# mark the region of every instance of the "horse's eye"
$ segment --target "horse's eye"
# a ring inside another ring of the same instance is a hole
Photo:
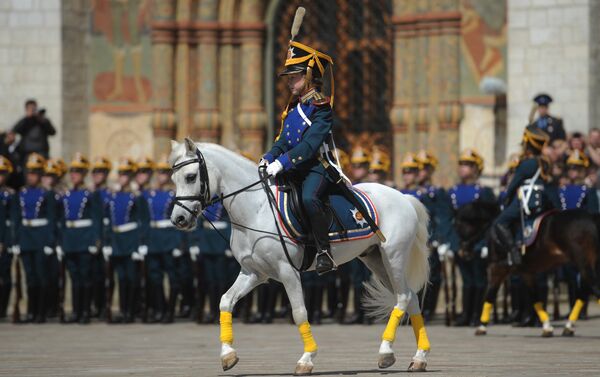
[[[196,174],[190,174],[185,177],[186,181],[186,183],[194,183],[196,179]]]

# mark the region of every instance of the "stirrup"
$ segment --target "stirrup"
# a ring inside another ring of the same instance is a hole
[[[315,266],[315,271],[319,274],[317,275],[322,275],[329,272],[334,271],[338,269],[338,267],[336,263],[332,257],[329,251],[325,249],[321,250],[317,253],[317,262]],[[331,267],[330,267],[326,270],[318,271],[317,268],[319,261],[319,257],[324,254],[325,254],[331,263]]]

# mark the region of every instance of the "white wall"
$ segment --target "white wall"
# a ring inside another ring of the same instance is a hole
[[[508,0],[509,49],[508,54],[508,152],[517,151],[523,129],[527,122],[534,95],[540,92],[548,92],[555,100],[550,108],[551,114],[562,117],[567,131],[579,131],[586,132],[594,124],[591,120],[590,61],[590,2],[598,0]]]

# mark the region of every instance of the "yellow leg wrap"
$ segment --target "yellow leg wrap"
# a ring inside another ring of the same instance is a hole
[[[584,305],[584,301],[580,299],[577,299],[571,312],[568,319],[572,322],[576,322]]]
[[[404,312],[398,308],[395,307],[392,312],[389,319],[388,323],[384,331],[382,336],[382,340],[387,340],[385,341],[393,342],[395,339],[396,330],[399,325],[400,321],[404,314]]]
[[[430,349],[430,343],[426,331],[423,318],[421,314],[411,315],[410,318],[414,333],[417,344],[417,348],[420,350],[429,351]]]
[[[493,304],[489,302],[484,302],[483,308],[482,311],[480,318],[480,322],[483,324],[488,324],[490,320],[491,313],[493,308]]]
[[[233,336],[232,321],[232,313],[221,311],[220,314],[220,339],[222,343],[226,343],[232,345],[234,340]]]
[[[298,327],[304,346],[304,352],[316,352],[318,347],[313,337],[310,326],[308,322],[304,322]]]
[[[548,313],[544,310],[543,305],[543,303],[539,302],[538,302],[534,304],[534,308],[541,322],[543,323],[547,321],[549,321],[549,317]]]

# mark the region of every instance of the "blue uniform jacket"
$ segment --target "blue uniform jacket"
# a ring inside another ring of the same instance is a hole
[[[496,199],[492,189],[478,184],[459,184],[453,186],[447,191],[454,211],[465,205],[473,202],[477,200],[495,203]],[[460,239],[454,227],[451,230],[450,248],[454,251],[458,251],[460,247]],[[485,233],[475,245],[473,251],[478,252],[486,245],[486,237]]]
[[[148,233],[148,212],[147,203],[143,196],[130,191],[118,191],[111,193],[109,200],[109,215],[110,226],[108,231],[108,235],[113,251],[113,256],[126,256],[130,255],[137,250],[140,245],[147,245]]]
[[[102,206],[102,218],[101,241],[102,245],[110,246],[110,241],[109,237],[110,231],[110,210],[109,206],[110,202],[111,192],[108,188],[99,188],[94,191],[94,194],[100,202]]]
[[[517,196],[517,192],[520,186],[525,185],[525,181],[534,177],[541,164],[540,158],[531,157],[522,160],[517,167],[513,176],[506,190],[505,202],[504,203],[507,208],[514,200],[518,200]],[[560,208],[556,186],[550,183],[547,183],[540,175],[534,184],[544,186],[544,191],[540,198],[540,202],[536,204],[537,199],[532,194],[529,205],[530,209],[537,208],[553,207]]]
[[[43,250],[44,246],[53,247],[56,245],[56,236],[57,230],[56,211],[58,206],[55,193],[40,187],[25,187],[15,194],[15,199],[18,204],[13,206],[11,220],[14,227],[15,243],[19,245],[22,250],[28,251]]]
[[[431,244],[435,246],[449,242],[450,238],[452,213],[448,196],[443,189],[431,185],[426,187],[421,187],[417,189],[405,189],[401,190],[402,193],[414,196],[422,202],[426,208],[430,217],[429,228],[429,240]]]
[[[599,213],[599,205],[596,190],[583,184],[570,184],[559,188],[559,196],[562,210],[573,209],[585,209],[591,213]]]
[[[145,190],[142,194],[147,203],[149,213],[146,218],[149,222],[149,226],[150,230],[148,234],[148,252],[153,253],[170,252],[174,249],[182,247],[182,232],[175,228],[170,219],[170,215],[173,207],[175,194],[172,190]]]
[[[103,210],[102,205],[101,198],[93,192],[87,189],[72,189],[66,191],[60,198],[60,221],[59,244],[66,253],[75,252],[88,252],[88,247],[93,246],[100,246],[102,227]]]
[[[304,103],[297,102],[290,105],[287,115],[283,122],[279,135],[269,152],[263,156],[270,163],[277,159],[282,165],[285,171],[292,169],[304,171],[313,171],[324,173],[324,168],[318,160],[319,149],[329,136],[332,128],[332,110],[329,104],[315,105],[311,99]]]

